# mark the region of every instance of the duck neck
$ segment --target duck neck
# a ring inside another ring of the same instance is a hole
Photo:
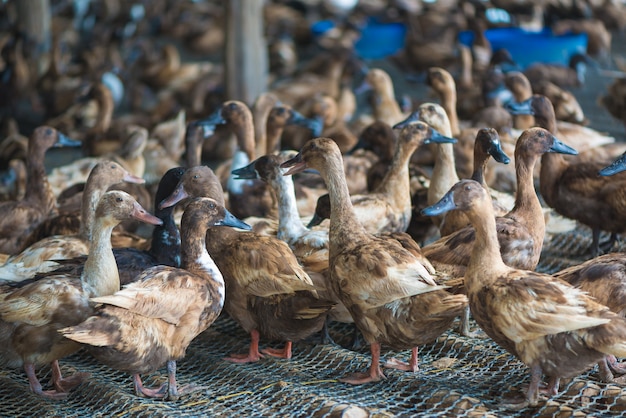
[[[563,171],[569,166],[569,163],[564,159],[562,155],[554,153],[546,153],[541,158],[539,189],[542,196],[549,207],[554,207],[555,198],[553,195],[558,189],[557,184]]]
[[[487,167],[488,162],[488,158],[481,154],[479,156],[475,151],[474,158],[474,169],[472,174],[471,179],[480,183],[483,187],[487,186],[484,179],[484,174]]]
[[[85,239],[90,240],[94,226],[96,208],[101,197],[106,192],[108,188],[104,188],[102,185],[88,179],[83,192],[81,204],[81,216],[79,234]]]
[[[278,210],[279,224],[277,236],[282,240],[291,243],[307,231],[306,227],[302,223],[298,211],[294,184],[292,176],[285,176],[279,175],[278,178],[272,180],[271,184],[275,191],[278,197]]]
[[[537,160],[537,156],[531,156],[515,155],[515,161],[517,185],[517,189],[514,207],[507,216],[515,218],[522,217],[526,219],[525,224],[533,225],[529,229],[536,243],[540,244],[543,243],[545,232],[545,225],[542,207],[537,195],[534,185],[534,168]],[[531,220],[540,220],[538,223]]]
[[[436,155],[430,185],[427,196],[428,204],[431,205],[439,201],[452,186],[459,181],[455,168],[454,153],[452,144],[447,143],[445,144],[435,144]],[[449,134],[443,133],[448,136]]]
[[[185,225],[181,227],[181,267],[184,269],[201,276],[207,281],[212,280],[218,284],[219,295],[213,295],[219,298],[220,305],[223,306],[225,297],[225,288],[224,279],[219,269],[207,250],[206,243],[207,229],[199,225]]]
[[[457,99],[457,94],[455,84],[447,88],[440,92],[440,96],[441,104],[447,114],[449,120],[450,128],[450,135],[447,135],[452,137],[460,135],[460,130],[458,114],[456,109]]]
[[[486,211],[470,212],[466,213],[476,232],[476,240],[473,246],[467,270],[465,276],[465,285],[468,292],[476,291],[478,287],[495,280],[497,273],[508,269],[501,256],[496,226],[496,222],[493,210],[484,210]]]
[[[43,212],[48,213],[54,210],[56,204],[56,200],[53,192],[49,184],[44,164],[45,155],[45,151],[35,145],[33,140],[30,140],[28,148],[27,164],[26,168],[27,174],[26,190],[24,200],[38,204]]]
[[[186,162],[188,168],[195,167],[201,165],[202,145],[202,139],[201,135],[203,128],[201,127],[188,126],[185,136]]]
[[[330,160],[330,166],[322,174],[326,183],[329,194],[331,209],[329,233],[329,247],[331,256],[347,246],[352,246],[354,243],[359,241],[359,236],[368,236],[364,228],[357,219],[350,197],[344,171],[342,158]]]
[[[120,289],[120,284],[119,273],[114,255],[113,254],[111,242],[111,234],[113,229],[118,223],[107,222],[105,218],[101,218],[96,220],[95,226],[92,232],[92,237],[90,243],[90,249],[81,278],[83,284],[83,288],[87,290],[89,297],[94,297],[110,295],[116,292]]]
[[[245,189],[245,184],[251,184],[254,180],[240,180],[236,179],[234,175],[232,175],[232,170],[247,166],[251,161],[249,155],[245,152],[241,150],[236,150],[232,160],[231,167],[231,173],[229,176],[227,183],[227,189],[229,193],[238,194],[243,194]]]
[[[266,147],[265,154],[271,154],[275,152],[280,149],[281,136],[282,136],[285,127],[279,124],[272,123],[268,123],[266,131]]]
[[[269,106],[261,106],[261,108],[255,108],[255,112],[253,116],[255,145],[255,156],[261,156],[270,152],[268,148],[268,130],[267,123],[271,107]]]
[[[386,121],[391,124],[396,123],[403,119],[403,114],[397,101],[396,102],[395,94],[393,90],[393,85],[390,84],[376,92],[376,97],[375,101],[376,105],[374,109],[374,114],[377,120],[381,120]]]
[[[95,124],[91,129],[91,132],[98,134],[102,134],[108,131],[111,125],[114,109],[114,102],[111,93],[108,88],[103,85],[98,87],[97,102],[99,107]]]
[[[392,206],[401,210],[410,216],[411,208],[410,175],[409,177],[409,161],[412,153],[402,149],[402,147],[398,146],[389,168],[379,185],[375,188],[373,192],[383,194]]]
[[[175,221],[173,214],[174,206],[162,209],[157,209],[154,214],[163,221],[162,225],[155,226],[153,230],[151,244],[150,252],[156,260],[158,264],[163,264],[175,267],[180,267],[181,263],[181,252],[180,254],[181,240],[180,233]]]

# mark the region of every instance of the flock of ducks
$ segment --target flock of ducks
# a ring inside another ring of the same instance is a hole
[[[84,347],[101,363],[131,375],[138,396],[174,399],[203,388],[176,385],[176,364],[194,338],[211,326],[223,310],[251,337],[248,352],[231,354],[224,360],[237,363],[259,362],[265,355],[290,360],[293,342],[307,340],[319,332],[328,344],[328,322],[353,323],[372,351],[368,370],[339,379],[355,385],[386,379],[383,368],[419,372],[418,346],[433,342],[461,316],[461,332],[472,338],[468,324],[470,314],[487,335],[530,368],[530,385],[522,399],[502,400],[504,406],[515,409],[536,405],[540,394],[556,395],[560,379],[574,376],[598,364],[600,379],[611,383],[626,372],[618,357],[626,357],[626,255],[608,252],[624,228],[624,146],[580,124],[586,121],[568,87],[585,81],[572,69],[535,66],[524,71],[505,69],[511,58],[492,52],[484,37],[457,62],[444,48],[424,61],[417,60],[432,34],[444,35],[432,13],[459,13],[434,7],[410,15],[411,31],[401,62],[415,70],[426,62],[427,82],[440,100],[425,99],[404,109],[397,103],[392,79],[384,69],[359,66],[346,45],[351,25],[340,37],[321,40],[329,48],[298,74],[281,66],[279,81],[252,104],[205,95],[198,107],[181,100],[189,113],[174,110],[177,96],[212,91],[223,70],[182,64],[177,48],[168,44],[158,55],[137,39],[141,21],[126,21],[126,35],[106,33],[97,25],[92,34],[134,47],[138,84],[127,88],[132,110],[143,118],[115,116],[116,90],[105,83],[113,74],[71,84],[63,49],[77,40],[59,32],[50,69],[37,83],[47,120],[26,138],[14,129],[0,144],[0,159],[8,170],[6,198],[0,204],[0,308],[1,364],[25,370],[32,393],[59,400],[88,377],[83,373],[63,377],[58,361]],[[536,272],[546,238],[546,209],[591,228],[593,239],[587,261],[550,275]],[[22,73],[22,38],[3,40],[4,87],[18,98],[33,98]],[[56,146],[81,146],[86,158],[51,171],[45,153]],[[353,85],[361,72],[372,97],[370,109],[356,113]],[[284,5],[269,3],[267,19],[298,33],[288,22],[298,13]],[[141,376],[166,366],[169,379],[159,388],[144,387]],[[200,49],[210,51],[207,34],[178,34]],[[382,357],[382,349],[411,350],[409,362]],[[51,387],[45,390],[37,377],[37,368],[51,366]],[[487,22],[466,17],[467,26],[481,35]],[[603,100],[610,113],[624,102],[608,93]],[[474,114],[459,112],[466,103],[463,92],[474,96]],[[64,92],[81,100],[56,110]],[[152,225],[152,234],[142,234],[133,219]],[[262,340],[285,342],[282,348],[262,348]],[[611,241],[599,243],[600,231],[611,232]],[[163,17],[163,30],[177,26]],[[84,54],[85,67],[96,65]],[[206,3],[201,13],[215,13]],[[162,89],[158,99],[148,92]],[[586,55],[573,64],[589,62]]]

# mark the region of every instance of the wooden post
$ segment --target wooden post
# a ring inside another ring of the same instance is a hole
[[[239,100],[251,105],[256,99],[258,95],[267,90],[268,68],[267,48],[264,31],[263,7],[265,2],[261,0],[228,0],[226,7],[225,71],[226,91],[228,100]]]
[[[47,67],[51,45],[51,17],[49,0],[22,0],[15,2],[19,29],[25,35],[24,50],[27,60],[36,64],[37,74],[41,75]]]

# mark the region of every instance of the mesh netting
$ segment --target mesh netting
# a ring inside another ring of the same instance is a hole
[[[91,373],[91,378],[72,392],[67,400],[61,402],[44,400],[29,392],[26,378],[21,370],[2,370],[0,377],[0,415],[21,417],[40,416],[154,416],[313,416],[317,417],[352,416],[408,416],[416,414],[438,416],[535,416],[544,417],[617,415],[626,412],[626,391],[617,385],[600,383],[596,367],[572,380],[565,380],[558,395],[549,400],[541,399],[539,406],[518,412],[500,409],[498,402],[503,398],[519,395],[529,380],[528,368],[482,334],[472,339],[460,336],[452,329],[431,344],[420,347],[420,371],[415,374],[386,369],[387,381],[355,387],[335,381],[341,376],[366,369],[370,360],[367,346],[356,352],[334,345],[319,345],[312,341],[294,344],[292,360],[266,358],[254,364],[232,364],[221,359],[233,352],[246,352],[249,338],[231,319],[224,315],[190,345],[186,357],[179,361],[177,375],[180,385],[191,384],[203,385],[204,389],[173,402],[143,399],[135,395],[130,376],[102,366],[83,351],[60,361],[64,374],[80,371]],[[539,271],[552,272],[578,262],[590,245],[590,230],[583,228],[554,236],[547,241]],[[334,325],[330,333],[340,345],[349,346],[352,330],[350,326]],[[146,385],[153,386],[165,381],[167,373],[163,370],[144,378]],[[383,351],[384,357],[395,356],[408,361],[411,351]],[[43,383],[49,382],[50,372],[44,369],[38,372]],[[268,341],[262,341],[262,346],[269,346]],[[474,323],[473,331],[479,331]]]

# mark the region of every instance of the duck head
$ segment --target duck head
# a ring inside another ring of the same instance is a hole
[[[458,210],[467,211],[480,200],[488,197],[487,192],[481,184],[471,179],[464,179],[457,183],[435,204],[422,209],[421,213],[426,216],[439,216],[452,210]]]

